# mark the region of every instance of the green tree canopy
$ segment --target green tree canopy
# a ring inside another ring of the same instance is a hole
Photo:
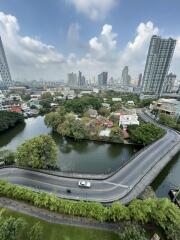
[[[24,118],[22,114],[13,112],[4,111],[0,111],[0,132],[3,131],[7,130],[8,128],[13,127],[19,122],[23,122],[24,120]]]
[[[55,143],[51,136],[47,135],[43,135],[36,137],[26,141],[20,146],[17,148],[16,159],[17,157],[17,162],[20,166],[36,168],[53,168],[57,166],[57,148]]]
[[[135,143],[140,144],[147,145],[155,141],[161,137],[165,134],[165,130],[150,123],[144,123],[137,126],[130,126],[128,127],[128,131],[130,135],[131,140]]]

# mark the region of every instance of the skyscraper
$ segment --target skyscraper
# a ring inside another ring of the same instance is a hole
[[[107,86],[108,72],[103,72],[99,74],[98,77],[98,85],[101,86]]]
[[[86,77],[81,74],[83,73],[79,71],[78,78],[78,85],[80,86],[84,86],[86,83],[85,78]]]
[[[122,71],[122,75],[121,79],[122,85],[126,86],[130,85],[131,81],[131,76],[130,78],[128,66],[125,66]]]
[[[4,87],[8,87],[12,85],[12,81],[11,76],[8,65],[5,53],[3,46],[3,44],[0,36],[0,72],[3,84]]]
[[[163,39],[160,37],[155,35],[153,36],[152,36],[150,44],[147,58],[144,72],[141,90],[142,95],[143,94],[150,94],[158,96],[160,96],[163,89],[163,85],[170,66],[176,43],[176,40],[175,40],[171,38],[167,39]]]
[[[176,75],[172,73],[171,73],[167,75],[165,81],[164,80],[163,92],[166,93],[171,93],[173,89],[175,83],[176,77]]]
[[[142,82],[142,73],[140,73],[139,76],[138,83],[138,87],[140,87]]]
[[[68,83],[69,85],[73,85],[73,86],[77,85],[77,77],[76,73],[72,73],[74,72],[68,74]]]

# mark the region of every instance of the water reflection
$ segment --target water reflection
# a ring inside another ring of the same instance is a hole
[[[19,133],[23,131],[26,125],[26,123],[20,123],[15,126],[17,127],[11,128],[8,130],[4,132],[0,133],[0,147],[3,147],[8,145],[14,137],[16,137]]]
[[[180,153],[173,158],[173,159],[161,172],[155,180],[153,181],[152,186],[156,193],[158,197],[167,197],[167,196],[169,189],[174,188],[178,188],[180,185]]]

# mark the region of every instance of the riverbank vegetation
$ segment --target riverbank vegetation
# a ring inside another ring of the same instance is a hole
[[[4,149],[5,150],[1,150],[0,153],[0,165],[11,165],[15,163],[15,154],[14,152],[10,150]]]
[[[119,125],[117,118],[110,119],[106,120],[102,117],[100,119],[90,118],[87,112],[83,117],[80,118],[72,113],[66,113],[65,108],[61,107],[56,110],[56,112],[51,112],[45,116],[45,123],[48,127],[52,127],[54,131],[58,132],[61,136],[67,136],[73,138],[77,140],[85,139],[101,141],[113,142],[120,143],[124,143],[125,135],[123,129]],[[140,122],[140,126],[136,125],[128,126],[128,137],[132,143],[143,145],[147,145],[159,139],[165,134],[165,130],[150,123],[146,123]],[[110,132],[109,136],[101,136],[100,132],[104,130],[107,131],[107,127],[108,123],[113,123],[111,129],[110,127]]]
[[[25,121],[24,120],[23,115],[18,113],[5,111],[0,111],[0,132],[4,131],[10,128],[15,126],[17,123]]]
[[[41,135],[28,140],[27,140],[21,145],[17,148],[16,157],[16,161],[19,166],[28,167],[39,169],[49,169],[56,168],[57,164],[57,147],[54,141],[51,136],[47,135]]]
[[[167,114],[163,113],[162,112],[159,116],[159,122],[164,125],[174,129],[180,131],[180,117],[178,120],[177,118]]]
[[[66,108],[61,107],[56,110],[56,112],[52,112],[46,115],[45,118],[45,123],[48,127],[52,127],[54,131],[58,132],[60,135],[69,137],[73,138],[77,140],[87,139],[91,140],[104,141],[115,142],[119,142],[123,143],[123,138],[122,131],[119,127],[118,124],[118,120],[117,122],[111,129],[111,133],[109,137],[101,136],[100,135],[100,131],[101,131],[105,128],[104,124],[106,124],[106,120],[102,118],[99,120],[90,117],[87,111],[84,116],[80,118],[78,117],[73,113],[67,113],[65,109]]]
[[[83,217],[96,220],[100,222],[113,222],[117,223],[125,221],[135,222],[141,224],[154,223],[163,230],[166,235],[167,239],[171,240],[178,240],[180,232],[180,210],[177,206],[172,203],[167,199],[156,199],[138,200],[134,200],[127,206],[122,205],[119,203],[113,203],[111,207],[106,207],[99,203],[95,202],[91,202],[77,201],[61,199],[52,194],[50,194],[43,192],[38,193],[26,188],[2,181],[0,181],[0,195],[9,198],[24,201],[37,207],[44,208],[58,213],[65,214],[73,216]]]
[[[165,133],[165,130],[150,123],[142,123],[138,126],[130,126],[129,125],[128,130],[130,137],[131,141],[134,143],[145,145],[147,145],[157,140],[162,137]]]

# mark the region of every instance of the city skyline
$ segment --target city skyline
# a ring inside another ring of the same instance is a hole
[[[173,60],[170,71],[177,75],[177,79],[180,79],[180,74],[178,66],[180,59],[180,36],[178,26],[179,17],[177,10],[180,3],[175,0],[173,5],[170,1],[164,3],[162,0],[152,1],[151,4],[143,1],[129,1],[105,0],[103,8],[96,0],[88,0],[86,6],[82,6],[81,1],[73,0],[56,0],[52,3],[51,1],[47,0],[45,4],[42,0],[24,4],[22,0],[16,0],[14,4],[9,0],[0,3],[1,8],[0,17],[0,34],[2,38],[10,69],[12,73],[12,78],[17,80],[26,78],[28,80],[37,79],[41,79],[53,81],[66,80],[68,72],[73,72],[82,71],[87,78],[95,76],[104,71],[108,71],[109,75],[117,78],[121,77],[121,72],[125,65],[129,66],[131,76],[133,80],[138,79],[139,74],[144,71],[146,57],[150,40],[152,35],[156,34],[163,37],[171,37],[177,40],[177,44]],[[164,13],[168,11],[171,4],[171,12],[168,12],[168,22],[163,13],[157,16],[157,12],[160,8]],[[125,11],[131,18],[130,20],[124,14]],[[40,11],[42,4],[44,11]],[[156,9],[152,8],[156,3]]]

